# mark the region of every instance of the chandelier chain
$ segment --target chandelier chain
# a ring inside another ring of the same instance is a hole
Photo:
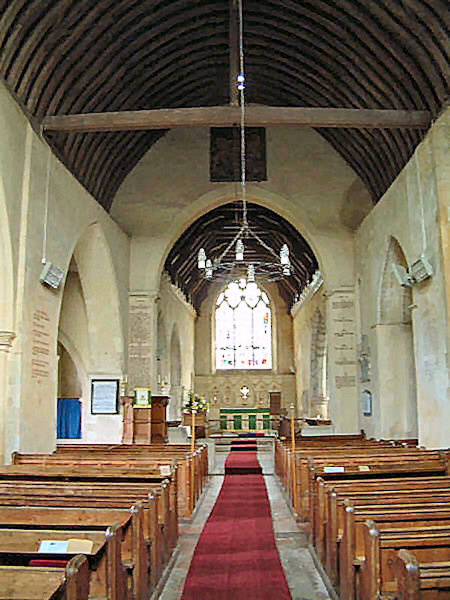
[[[245,128],[245,74],[244,53],[243,30],[243,9],[242,0],[239,0],[239,48],[240,70],[240,74],[243,78],[242,85],[239,86],[241,111],[241,125],[240,129],[241,145],[241,187],[243,210],[243,221],[244,227],[248,227],[246,192],[246,151]]]

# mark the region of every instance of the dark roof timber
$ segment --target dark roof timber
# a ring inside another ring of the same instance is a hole
[[[230,101],[229,70],[230,0],[0,0],[0,75],[28,112],[41,122],[46,116],[224,105]],[[327,0],[244,0],[244,32],[248,103],[272,106],[427,111],[434,120],[448,97],[448,3],[444,0],[340,0],[334,3]],[[48,132],[47,137],[67,166],[108,211],[121,181],[165,130],[88,133]],[[397,129],[350,129],[322,128],[317,131],[328,140],[367,185],[375,202],[380,198],[402,168],[427,130],[402,127]]]
[[[208,282],[202,278],[197,268],[197,258],[199,249],[203,247],[210,258],[218,257],[223,252],[239,230],[242,216],[242,203],[232,202],[210,211],[195,221],[180,237],[174,245],[165,261],[165,268],[173,283],[179,287],[198,310],[208,291]],[[248,203],[248,219],[251,229],[278,254],[282,244],[287,243],[290,249],[290,257],[292,265],[292,275],[278,282],[279,291],[289,308],[293,305],[296,297],[310,280],[319,266],[312,249],[296,229],[282,217],[270,210],[256,204]],[[256,260],[274,260],[265,248],[251,237],[245,240],[245,258]]]

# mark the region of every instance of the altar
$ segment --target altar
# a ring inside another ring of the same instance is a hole
[[[246,432],[269,431],[271,428],[271,417],[269,408],[234,407],[236,408],[220,408],[219,417],[221,431],[240,432]]]

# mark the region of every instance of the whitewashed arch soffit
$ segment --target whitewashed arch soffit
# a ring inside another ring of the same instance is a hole
[[[407,287],[402,287],[392,272],[392,263],[398,264],[408,269],[408,260],[403,248],[397,237],[390,235],[386,237],[383,259],[380,263],[379,280],[377,298],[377,323],[382,324],[395,323],[406,323],[411,322],[411,315],[407,307],[412,303],[412,289]],[[395,305],[391,304],[395,299]]]
[[[170,362],[171,384],[180,385],[182,380],[182,356],[180,338],[177,325],[174,324],[171,335],[170,348]],[[175,377],[175,381],[172,379]]]
[[[86,368],[82,358],[75,345],[68,335],[63,332],[64,331],[59,330],[58,335],[58,340],[69,354],[74,364],[78,374],[80,383],[82,390],[82,394],[83,398],[89,398],[90,393],[88,376]]]
[[[14,331],[14,287],[12,247],[8,213],[6,205],[6,200],[4,190],[3,183],[0,179],[0,263],[1,267],[0,276],[0,330],[5,331]]]
[[[90,345],[92,358],[98,353],[105,354],[105,349],[112,350],[113,364],[108,364],[108,369],[123,373],[124,365],[124,342],[117,279],[108,242],[101,226],[97,221],[89,225],[80,236],[74,246],[73,253],[77,265],[87,311]],[[101,321],[103,327],[99,326]]]

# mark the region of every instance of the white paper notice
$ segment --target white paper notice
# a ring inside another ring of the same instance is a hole
[[[171,473],[171,467],[168,465],[162,465],[164,466],[160,466],[160,472],[161,476],[166,477],[170,477]]]
[[[323,470],[324,470],[324,473],[340,473],[345,471],[345,468],[342,466],[325,466]]]
[[[68,541],[60,540],[42,540],[38,552],[41,553],[48,553],[63,554],[67,553],[68,545]]]

